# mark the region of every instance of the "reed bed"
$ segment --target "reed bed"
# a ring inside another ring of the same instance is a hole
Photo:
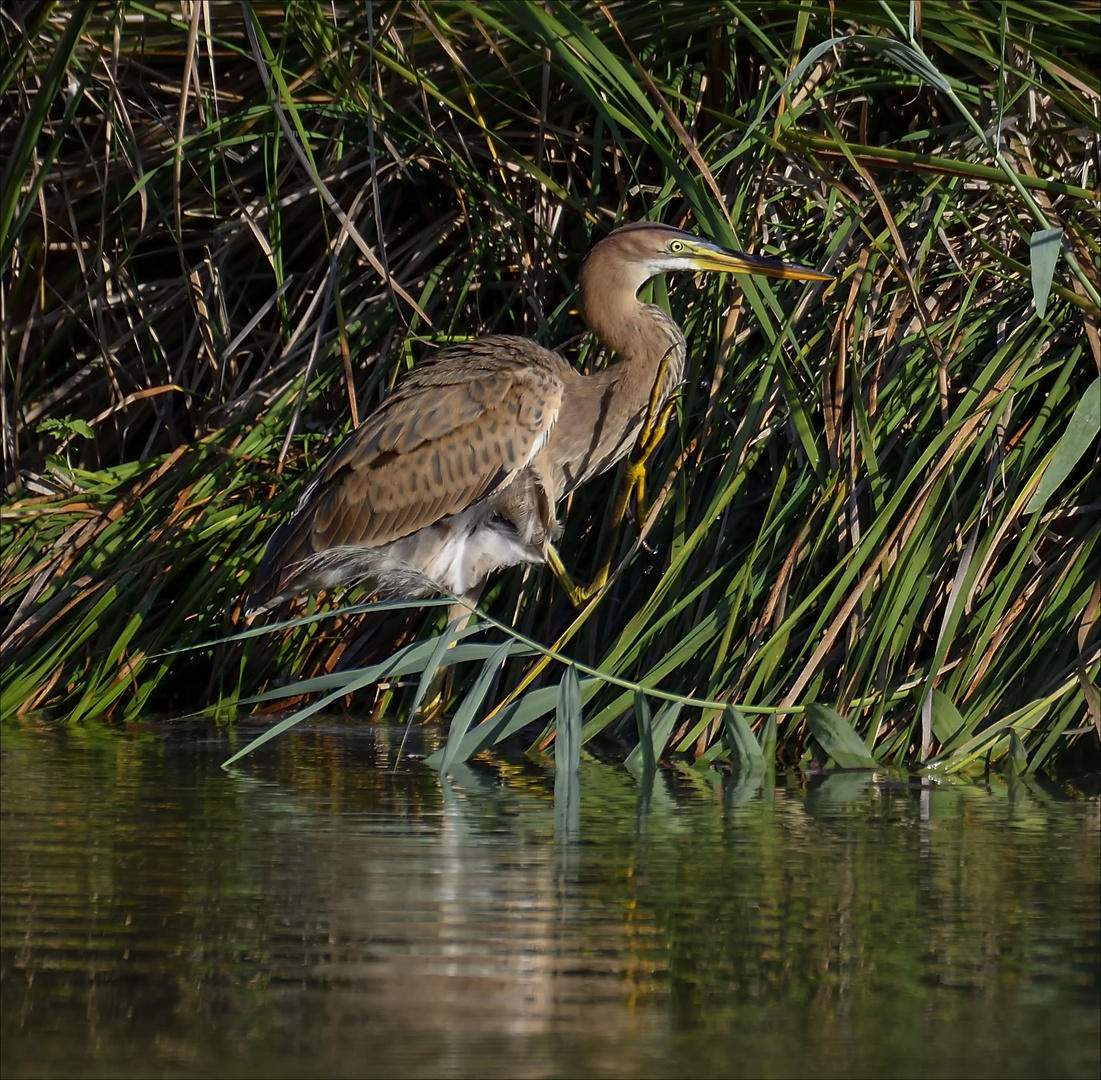
[[[243,638],[239,601],[268,537],[330,445],[440,344],[494,331],[524,334],[591,369],[607,362],[570,307],[581,255],[616,223],[649,217],[691,227],[725,243],[831,270],[830,286],[669,280],[651,290],[685,327],[692,366],[674,427],[652,466],[648,520],[620,532],[616,574],[598,602],[574,613],[548,572],[516,570],[494,579],[476,635],[451,649],[455,727],[436,764],[449,766],[522,729],[544,747],[565,719],[571,742],[638,730],[640,769],[670,751],[694,761],[915,764],[967,770],[995,760],[1025,770],[1097,754],[1099,645],[1099,99],[1096,3],[675,3],[451,2],[245,4],[186,2],[27,4],[0,8],[2,38],[3,490],[0,707],[5,716],[45,708],[72,722],[214,706],[227,718],[245,702],[336,704],[393,715],[409,713],[441,659],[442,608],[363,607],[357,592],[300,604],[310,619]],[[572,496],[562,550],[581,579],[595,566],[617,477],[609,474]]]

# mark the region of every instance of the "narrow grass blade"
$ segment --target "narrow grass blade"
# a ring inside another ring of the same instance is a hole
[[[938,689],[933,689],[931,695],[932,719],[932,732],[943,747],[947,747],[955,736],[964,729],[964,720],[956,707],[948,697]]]
[[[255,751],[268,742],[294,727],[336,699],[339,695],[333,695],[323,700],[296,712],[292,716],[285,718],[253,740],[222,763],[221,769],[227,770],[241,759]]]
[[[729,707],[724,712],[723,717],[725,740],[730,751],[732,759],[737,765],[740,771],[751,772],[763,772],[765,765],[765,758],[749,724],[739,710]]]
[[[6,162],[0,196],[0,261],[7,265],[15,237],[20,233],[18,225],[12,227],[27,170],[50,111],[56,105],[66,79],[75,75],[71,66],[83,31],[96,6],[91,0],[83,0],[72,7],[62,36],[32,100],[28,120],[17,128],[14,145]],[[62,135],[60,131],[54,138],[45,153],[45,161],[40,164],[37,179],[32,190],[25,195],[23,217],[30,206],[34,204],[37,189],[49,174],[45,165],[52,163],[61,145]],[[81,84],[80,92],[69,95],[62,131],[66,131],[81,100],[84,88]],[[87,70],[81,70],[82,82],[88,78]]]
[[[1034,513],[1043,508],[1049,498],[1065,479],[1084,454],[1096,445],[1101,428],[1101,377],[1097,377],[1088,387],[1077,405],[1066,429],[1060,437],[1052,457],[1046,467],[1036,490],[1025,508],[1025,513]]]
[[[1038,317],[1042,319],[1045,316],[1056,265],[1061,248],[1063,230],[1059,227],[1035,231],[1031,235],[1029,245],[1030,249],[1031,281],[1034,301]]]
[[[468,692],[451,723],[447,742],[439,770],[445,776],[453,762],[462,763],[468,759],[468,755],[464,753],[463,740],[476,714],[480,709],[491,684],[499,668],[508,655],[512,642],[506,641],[495,649],[492,655],[486,660],[475,684]]]
[[[879,765],[869,753],[865,744],[849,723],[833,710],[813,702],[806,707],[806,718],[812,734],[832,760],[842,769],[876,769]]]
[[[636,691],[634,697],[634,710],[638,735],[638,743],[625,760],[625,767],[635,776],[652,774],[656,767],[656,762],[652,715],[648,700],[642,691]]]
[[[1013,778],[1023,775],[1028,768],[1028,757],[1023,743],[1016,730],[1011,729],[1009,735],[1009,749],[1005,760],[1004,771],[1008,777]]]
[[[458,756],[464,761],[482,750],[494,745],[545,716],[557,705],[558,686],[546,686],[529,692],[517,701],[501,709],[464,735]],[[587,700],[599,686],[599,679],[581,679],[582,700]],[[443,759],[443,750],[438,750],[426,758],[426,764],[437,770]]]
[[[580,829],[580,797],[579,776],[582,720],[583,716],[581,687],[575,668],[571,665],[566,668],[558,688],[555,735],[555,780],[554,799],[555,833],[560,839],[576,839]]]
[[[421,675],[417,691],[409,711],[410,720],[416,717],[442,663],[449,646],[456,640],[460,625],[460,620],[456,619],[449,622],[443,631],[438,637],[432,652]]]
[[[338,700],[396,673],[408,659],[410,655],[425,649],[429,642],[416,642],[399,651],[379,664],[349,672],[333,673],[338,676],[343,676],[336,689],[297,711],[262,734],[224,762],[222,768],[228,768],[246,755]]]
[[[243,631],[217,638],[205,639],[201,642],[166,650],[158,655],[167,656],[214,648],[223,645],[262,637],[329,621],[361,614],[377,614],[426,608],[450,606],[454,601],[444,598],[423,598],[413,602],[406,600],[378,601],[344,606],[296,618],[254,625]],[[470,632],[477,632],[477,627],[470,627]]]
[[[949,82],[924,54],[906,43],[886,36],[878,37],[860,35],[849,39],[852,43],[860,45],[866,52],[884,55],[904,70],[916,76],[938,90],[945,92],[951,89]]]
[[[659,760],[664,753],[683,706],[682,702],[667,702],[653,720],[653,746],[655,761]]]
[[[238,704],[265,704],[289,697],[296,698],[312,693],[335,690],[338,695],[351,693],[350,686],[361,687],[385,678],[397,678],[421,673],[431,660],[439,638],[411,642],[384,660],[366,667],[340,670],[271,689],[254,696],[240,699]],[[455,644],[448,659],[452,665],[488,659],[499,646],[491,643]],[[513,642],[513,656],[518,648],[522,654],[528,651],[521,643]],[[461,637],[469,631],[474,632],[477,628],[467,628],[456,636]]]
[[[665,750],[682,707],[682,702],[667,702],[651,721],[648,703],[644,702],[640,705],[639,698],[645,696],[640,693],[636,695],[636,718],[639,724],[639,743],[623,763],[636,777],[652,773]],[[650,734],[648,739],[643,735],[646,728]]]
[[[766,764],[774,764],[775,762],[778,737],[777,732],[777,726],[775,714],[770,714],[762,726],[759,738],[759,744]]]

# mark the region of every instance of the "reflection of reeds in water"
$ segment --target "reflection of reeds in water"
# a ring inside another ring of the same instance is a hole
[[[998,1075],[1047,1055],[1052,1072],[1096,1059],[1097,799],[1054,800],[1043,784],[870,784],[866,775],[838,774],[807,789],[798,773],[746,803],[726,800],[726,783],[707,771],[659,769],[646,807],[627,770],[582,764],[580,841],[566,844],[557,834],[547,771],[532,765],[460,770],[445,798],[426,771],[392,768],[400,729],[348,724],[294,734],[237,775],[221,772],[217,738],[59,738],[29,724],[5,739],[5,783],[0,788],[5,1071],[20,1052],[66,1076],[140,1059],[145,1071],[221,1074],[228,1061],[269,1074],[808,1074],[816,1064],[880,1063],[901,1049],[920,1072],[985,1059]]]
[[[360,873],[361,886],[348,886],[329,920],[329,934],[338,942],[329,957],[319,956],[306,964],[306,977],[326,984],[346,982],[358,987],[356,1007],[381,1024],[393,1023],[415,1030],[446,1030],[471,1025],[500,1034],[524,1035],[550,1031],[629,1030],[639,1023],[624,1006],[630,998],[644,998],[665,965],[658,942],[645,957],[637,953],[642,941],[628,938],[623,922],[572,894],[575,884],[547,844],[506,854],[463,837],[461,823],[451,823],[418,860],[409,860],[400,839],[389,854],[377,839],[359,866],[349,868],[350,876]],[[370,868],[386,866],[387,874]]]
[[[941,753],[955,768],[1007,756],[1019,737],[1027,767],[1096,745],[1098,656],[1097,364],[1096,121],[1092,15],[1068,4],[1035,25],[989,26],[986,8],[926,2],[915,41],[887,9],[855,8],[833,24],[833,9],[740,4],[735,27],[704,5],[608,8],[492,3],[467,8],[433,5],[343,9],[335,24],[318,8],[259,5],[252,39],[232,4],[184,26],[173,8],[54,7],[0,21],[5,47],[3,221],[5,490],[2,529],[3,713],[49,706],[74,718],[223,703],[278,683],[376,661],[441,625],[439,612],[357,617],[193,654],[164,654],[227,633],[265,539],[350,413],[359,417],[434,343],[494,330],[521,333],[599,365],[568,311],[581,253],[616,220],[658,217],[838,273],[824,293],[746,282],[746,291],[655,286],[687,331],[694,370],[653,472],[646,549],[625,529],[618,576],[593,612],[573,625],[548,574],[504,574],[486,602],[508,624],[626,682],[758,710],[828,702],[883,762]],[[582,574],[596,560],[613,477],[573,496],[563,549]],[[719,753],[723,713],[686,706],[669,738],[683,752]],[[583,683],[587,738],[627,716],[635,687]],[[807,728],[798,712],[778,714],[779,751],[798,757]],[[416,686],[360,689],[382,712],[409,706]],[[1051,290],[1044,289],[1045,235],[1064,228]],[[493,690],[498,700],[521,679],[526,661],[510,658]],[[733,209],[730,235],[714,191]]]

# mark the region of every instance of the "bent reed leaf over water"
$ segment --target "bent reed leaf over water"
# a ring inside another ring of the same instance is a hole
[[[652,294],[686,329],[691,363],[675,426],[652,464],[644,545],[633,527],[605,538],[614,474],[572,496],[562,548],[583,579],[613,539],[619,568],[601,598],[576,615],[548,573],[516,570],[494,579],[482,605],[500,624],[579,663],[565,698],[585,716],[580,738],[633,730],[648,693],[676,703],[666,749],[704,762],[753,749],[730,736],[729,706],[790,761],[809,748],[806,706],[826,707],[884,767],[925,758],[952,770],[1006,757],[1027,770],[1096,750],[1100,721],[1098,410],[1080,405],[1098,379],[1098,86],[1094,15],[1071,5],[1032,9],[927,1],[914,39],[902,4],[593,4],[486,1],[395,6],[251,5],[196,6],[190,23],[170,4],[11,6],[1,24],[3,109],[3,504],[0,522],[0,706],[5,716],[42,708],[73,720],[215,706],[223,717],[261,694],[266,708],[319,692],[359,709],[406,712],[426,691],[418,678],[363,679],[390,655],[443,629],[440,607],[348,613],[360,593],[303,600],[290,614],[336,608],[332,618],[192,650],[244,628],[238,605],[268,537],[334,441],[440,344],[494,331],[527,335],[591,369],[606,362],[571,311],[577,269],[589,245],[621,221],[659,219],[838,274],[825,291],[763,281],[653,284]],[[451,689],[465,726],[446,747],[448,765],[555,712],[564,667],[519,647],[457,665]],[[1059,255],[1039,315],[1033,289],[1033,236],[1061,228]]]

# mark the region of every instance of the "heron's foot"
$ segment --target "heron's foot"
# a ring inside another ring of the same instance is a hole
[[[547,563],[575,608],[582,608],[606,586],[610,571],[611,559],[606,561],[588,586],[581,586],[576,583],[565,567],[556,549],[549,542],[546,546],[546,559]]]
[[[632,459],[627,462],[612,514],[611,523],[614,528],[618,528],[626,517],[634,495],[636,522],[640,529],[645,519],[645,492],[646,470],[645,460],[636,460]]]
[[[647,513],[645,492],[647,463],[664,437],[675,405],[674,397],[663,406],[652,424],[648,417],[625,468],[624,478],[615,505],[612,520],[614,526],[620,525],[624,519],[633,493],[635,501],[637,526],[641,530],[645,524]]]

